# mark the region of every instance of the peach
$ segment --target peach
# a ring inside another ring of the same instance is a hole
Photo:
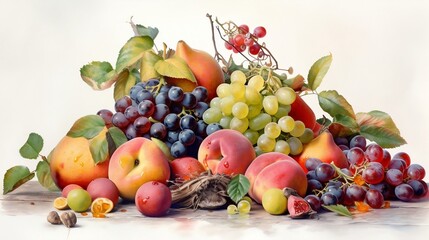
[[[296,158],[299,163],[304,171],[307,172],[305,165],[306,160],[309,158],[319,158],[322,162],[329,163],[333,162],[337,167],[342,168],[347,168],[349,164],[346,157],[341,149],[336,144],[331,133],[327,131],[324,131],[310,142],[304,146],[304,148],[300,155],[296,156]]]
[[[196,159],[192,157],[185,157],[181,158],[178,158],[170,162],[171,172],[171,176],[172,180],[178,179],[186,181],[194,178],[200,175],[201,173],[205,172],[205,170],[201,163]]]
[[[151,217],[158,217],[166,215],[168,211],[171,206],[172,201],[172,197],[170,189],[164,184],[156,181],[149,181],[141,186],[136,193],[135,199],[135,203],[138,211],[142,213],[143,215]]]
[[[164,183],[170,178],[170,171],[168,159],[161,149],[159,148],[157,144],[150,140],[142,137],[138,137],[128,141],[120,146],[116,150],[111,156],[110,163],[108,170],[108,178],[113,181],[117,187],[122,198],[130,200],[134,200],[138,188],[145,183],[151,181],[158,181]]]
[[[102,162],[97,164],[94,161],[91,154],[89,141],[83,137],[76,137],[76,138],[65,136],[57,145],[52,152],[50,159],[50,165],[51,175],[56,185],[61,189],[70,184],[76,184],[84,188],[94,179],[108,176],[109,156]],[[99,133],[104,135],[107,129],[106,129]]]
[[[292,158],[285,154],[274,152],[270,152],[268,153],[264,153],[255,158],[246,171],[245,175],[249,180],[250,183],[249,196],[259,203],[261,203],[263,194],[270,188],[277,188],[282,189],[286,187],[295,189],[300,196],[305,196],[307,188],[307,181],[306,174],[297,162]]]
[[[252,144],[244,135],[237,131],[229,129],[223,129],[215,132],[206,137],[201,144],[198,153],[198,160],[206,170],[210,169],[213,174],[225,174],[229,175],[244,174],[247,168],[256,156],[256,154]]]
[[[181,58],[186,62],[193,73],[199,86],[204,86],[208,92],[208,96],[209,100],[216,96],[216,89],[220,84],[224,82],[224,74],[220,65],[211,55],[206,52],[196,49],[192,49],[185,41],[180,41],[177,43],[175,55]]]
[[[102,197],[110,199],[113,203],[116,206],[119,200],[119,191],[115,184],[109,179],[107,178],[97,178],[90,182],[86,190],[90,195],[93,201],[97,198]]]

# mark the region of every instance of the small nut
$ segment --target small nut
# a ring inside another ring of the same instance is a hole
[[[68,228],[74,227],[75,226],[77,222],[77,218],[74,212],[65,212],[61,214],[60,218],[62,223]]]
[[[47,221],[52,224],[60,224],[63,222],[60,219],[60,217],[56,211],[52,211],[48,214],[47,219]]]

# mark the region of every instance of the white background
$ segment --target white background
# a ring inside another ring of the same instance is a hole
[[[332,53],[334,61],[319,90],[335,89],[349,100],[356,112],[362,111],[381,110],[391,115],[408,144],[390,152],[407,151],[414,162],[422,164],[429,171],[428,151],[429,115],[427,100],[429,57],[429,5],[426,1],[271,1],[233,1],[229,0],[211,1],[115,1],[109,0],[99,1],[17,0],[11,1],[1,0],[0,9],[0,140],[0,175],[14,165],[27,165],[33,171],[37,161],[23,160],[17,152],[30,132],[38,132],[46,140],[42,154],[46,155],[66,133],[76,119],[85,115],[92,114],[103,108],[113,109],[112,89],[100,92],[94,91],[81,80],[79,70],[82,65],[94,60],[106,60],[114,65],[119,49],[134,34],[127,23],[132,15],[135,22],[159,28],[160,32],[156,40],[158,47],[164,42],[173,49],[178,41],[183,39],[193,47],[213,53],[209,21],[205,16],[208,12],[224,20],[232,20],[239,24],[246,23],[252,28],[258,25],[264,25],[268,32],[265,41],[284,69],[292,65],[296,72],[306,76],[312,63],[322,56]],[[312,100],[312,105],[320,118],[321,112],[317,104]]]

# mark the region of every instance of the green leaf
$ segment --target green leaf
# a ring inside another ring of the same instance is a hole
[[[348,116],[342,115],[336,115],[338,116],[334,117],[333,121],[329,126],[329,131],[335,136],[349,136],[355,133],[359,133],[359,126],[356,121],[356,120]]]
[[[104,62],[94,61],[86,65],[85,65],[80,69],[81,77],[87,84],[95,90],[103,90],[109,88],[113,83],[117,81],[118,75],[109,62]]]
[[[316,90],[319,86],[330,67],[332,60],[332,54],[330,54],[319,59],[313,64],[309,71],[308,78],[308,87],[312,90]]]
[[[39,161],[36,168],[36,174],[38,181],[42,186],[51,191],[55,191],[59,189],[58,188],[52,178],[49,163],[46,161]]]
[[[3,181],[3,193],[4,195],[8,193],[13,191],[23,184],[32,179],[35,175],[35,173],[29,171],[28,167],[24,166],[14,166],[6,171]]]
[[[91,154],[93,159],[96,164],[101,163],[108,159],[109,154],[108,143],[105,132],[102,132],[95,137],[89,140],[89,146]]]
[[[392,148],[400,146],[407,143],[400,135],[400,132],[393,121],[391,117],[386,113],[381,111],[376,110],[368,113],[357,113],[357,121],[360,127],[360,134],[370,140],[375,142],[384,148]]]
[[[142,25],[138,24],[136,24],[135,27],[136,34],[138,34],[140,36],[147,36],[154,40],[158,34],[159,32],[158,28],[155,27],[155,28],[148,26],[150,27],[146,27]]]
[[[322,205],[324,208],[328,210],[336,213],[343,216],[350,217],[352,218],[353,216],[351,212],[344,206],[340,204],[336,204],[338,205]]]
[[[39,135],[36,133],[30,133],[28,138],[24,145],[21,147],[19,151],[21,156],[28,159],[36,159],[39,155],[39,154],[43,147],[43,138]]]
[[[73,125],[67,134],[67,136],[72,137],[85,137],[86,139],[90,139],[98,135],[105,126],[105,122],[104,121],[100,116],[96,115],[87,115],[77,120]]]
[[[147,36],[136,36],[129,39],[126,44],[122,47],[119,53],[116,64],[116,72],[119,73],[130,66],[134,64],[141,59],[145,51],[150,50],[153,46],[153,39]]]
[[[115,85],[114,90],[114,97],[115,101],[129,94],[131,87],[135,85],[137,80],[135,75],[130,73],[128,69],[125,70],[119,74],[118,80]]]
[[[338,94],[338,92],[334,90],[330,90],[328,91],[323,91],[318,94],[318,98],[320,107],[331,116],[333,117],[337,117],[340,115],[348,116],[354,119],[356,119],[356,117],[354,111],[352,107],[342,95]]]
[[[140,77],[141,81],[146,81],[149,79],[154,78],[158,78],[161,76],[155,69],[155,64],[160,60],[162,60],[162,57],[156,54],[152,51],[146,51],[143,55],[140,68]]]
[[[106,135],[107,140],[108,144],[109,155],[111,156],[116,149],[123,144],[128,141],[127,137],[126,136],[123,132],[123,131],[116,127],[110,127],[107,132]]]
[[[236,203],[240,200],[247,194],[250,187],[250,182],[244,175],[240,174],[235,176],[234,176],[229,183],[227,187],[227,193],[230,198]]]
[[[160,75],[175,78],[183,78],[195,83],[196,81],[195,77],[191,70],[185,61],[179,57],[172,57],[165,60],[160,60],[154,65],[155,69]]]

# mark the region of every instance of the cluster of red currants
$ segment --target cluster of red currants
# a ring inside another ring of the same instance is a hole
[[[234,53],[243,52],[248,49],[249,54],[258,56],[264,53],[261,50],[261,45],[256,41],[260,38],[263,38],[266,34],[266,29],[261,26],[254,28],[253,33],[250,33],[248,25],[243,24],[237,27],[237,31],[235,31],[229,36],[229,40],[225,44],[225,48],[234,52]]]

